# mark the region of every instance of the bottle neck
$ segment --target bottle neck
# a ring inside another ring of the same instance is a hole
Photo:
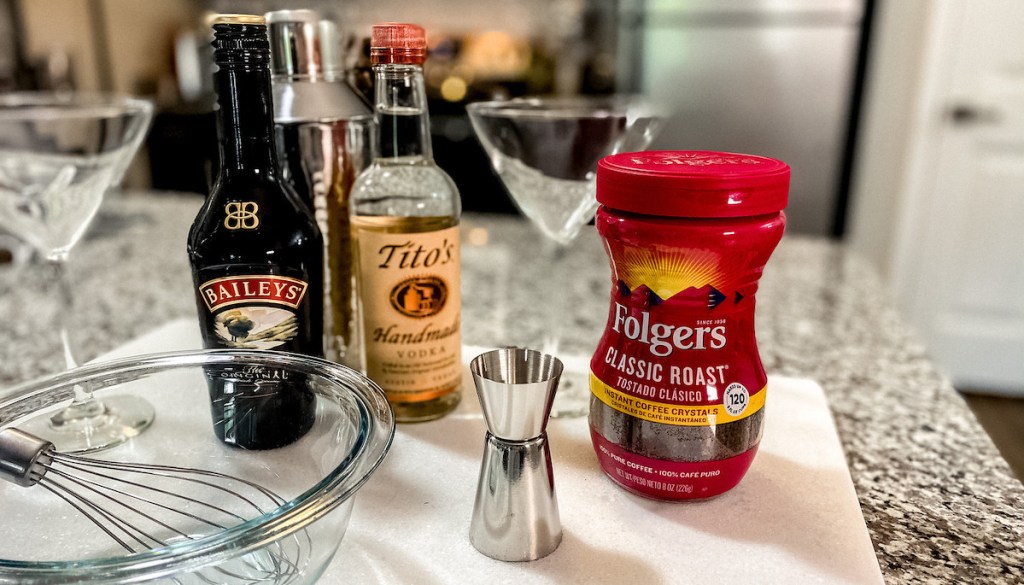
[[[422,66],[409,64],[381,64],[375,66],[375,112],[377,116],[379,137],[376,155],[378,159],[410,163],[433,161],[429,129],[429,120]]]
[[[222,65],[214,75],[219,109],[217,116],[220,135],[221,173],[230,175],[240,173],[265,175],[272,179],[278,175],[274,141],[274,129],[270,71],[266,63],[255,66]]]

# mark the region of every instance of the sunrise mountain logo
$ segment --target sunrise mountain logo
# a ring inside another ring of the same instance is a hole
[[[714,309],[723,303],[731,300],[733,305],[737,305],[745,298],[744,294],[738,291],[734,292],[732,297],[710,285],[698,287],[691,286],[666,298],[661,297],[644,283],[632,289],[625,281],[619,280],[616,284],[613,294],[627,304],[638,307],[653,307],[661,305],[671,300],[672,306],[690,309],[705,308],[709,310]]]

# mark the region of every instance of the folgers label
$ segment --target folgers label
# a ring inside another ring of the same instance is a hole
[[[607,437],[592,426],[592,438],[604,472],[628,489],[650,496],[673,499],[708,497],[735,487],[751,463],[760,437],[761,414],[767,393],[766,377],[757,357],[752,331],[753,302],[743,295],[728,297],[713,287],[689,288],[663,300],[643,284],[630,292],[626,283],[618,282],[613,296],[607,330],[591,363],[591,391],[615,416],[591,416],[595,420],[632,427],[623,433],[607,432]],[[719,436],[733,434],[731,449],[720,449]],[[666,447],[677,445],[677,452]]]
[[[615,483],[642,495],[663,499],[707,498],[737,486],[754,459],[762,432],[767,386],[754,335],[754,300],[761,271],[782,235],[790,169],[783,163],[762,157],[705,152],[647,152],[607,156],[599,165],[597,229],[603,238],[612,266],[612,287],[607,326],[591,362],[591,436],[602,469]]]
[[[739,301],[727,299],[713,287],[690,288],[666,300],[659,299],[645,284],[630,292],[626,283],[620,283],[613,298],[608,331],[592,363],[591,390],[602,402],[619,411],[644,420],[663,424],[687,426],[708,426],[732,422],[751,416],[764,406],[765,377],[762,369],[752,367],[744,357],[752,348],[753,340],[744,335],[743,295]]]

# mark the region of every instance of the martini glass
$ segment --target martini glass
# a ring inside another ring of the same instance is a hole
[[[566,295],[561,291],[567,284],[557,280],[567,247],[594,216],[598,206],[596,198],[596,170],[599,159],[611,154],[644,150],[655,137],[663,118],[640,96],[595,96],[563,98],[521,98],[505,101],[476,102],[468,105],[467,110],[477,136],[489,156],[492,166],[519,209],[547,239],[549,291],[544,300],[547,310],[545,339],[539,340],[543,353],[557,353],[565,315],[569,314]],[[564,376],[551,413],[555,417],[583,417],[589,409],[589,394],[586,381]]]
[[[97,211],[108,188],[120,180],[144,136],[152,114],[152,106],[145,101],[123,97],[74,93],[17,93],[0,96],[0,227],[27,243],[40,254],[56,285],[60,307],[56,310],[64,363],[69,370],[77,365],[68,330],[68,316],[74,309],[73,292],[65,272],[70,249],[80,240]],[[115,396],[99,401],[86,388],[76,387],[71,405],[44,421],[37,421],[40,431],[62,451],[94,451],[125,441],[150,425],[154,415],[152,407],[139,397]]]

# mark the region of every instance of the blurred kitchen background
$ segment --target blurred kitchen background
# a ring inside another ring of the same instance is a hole
[[[788,233],[833,238],[857,250],[875,266],[891,290],[893,300],[961,390],[1006,397],[1024,397],[1024,177],[1024,3],[1019,0],[311,0],[33,0],[0,0],[0,89],[77,89],[125,92],[152,97],[159,109],[149,138],[125,188],[205,193],[216,152],[205,15],[212,11],[258,13],[281,8],[313,8],[338,23],[353,85],[367,90],[366,37],[374,21],[415,21],[427,29],[431,51],[426,70],[436,159],[457,181],[466,210],[516,213],[472,133],[463,106],[474,100],[536,94],[645,93],[671,112],[670,121],[652,148],[711,149],[757,153],[784,159],[794,168]],[[996,425],[1019,434],[1007,440],[1024,446],[1024,411],[1019,400],[972,397],[983,423],[986,411],[1017,417]]]
[[[396,0],[161,0],[153,3],[128,0],[6,0],[7,57],[0,75],[15,86],[109,90],[154,96],[160,108],[148,144],[148,169],[137,169],[131,186],[201,192],[206,189],[210,158],[215,158],[208,40],[203,15],[212,12],[262,12],[282,8],[311,7],[340,25],[344,53],[355,84],[369,90],[365,38],[374,22],[400,20],[420,23],[428,30],[432,53],[426,67],[436,156],[459,184],[467,210],[515,211],[500,183],[493,177],[464,113],[464,104],[474,100],[535,94],[645,93],[675,114],[652,148],[698,148],[763,153],[788,161],[795,169],[789,218],[791,230],[818,235],[839,235],[844,232],[850,158],[851,114],[859,109],[858,58],[871,7],[867,0],[439,0],[416,2]]]

